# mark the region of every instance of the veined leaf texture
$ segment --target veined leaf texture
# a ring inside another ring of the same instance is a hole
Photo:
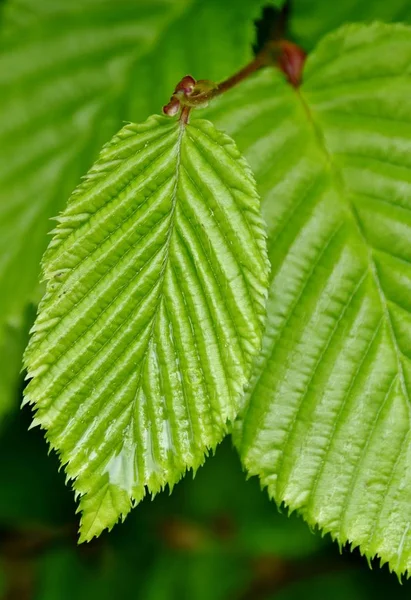
[[[410,443],[411,345],[411,30],[405,26],[375,24],[371,26],[350,25],[326,37],[307,61],[302,88],[296,91],[284,84],[276,73],[265,71],[221,101],[208,115],[221,127],[230,131],[254,169],[263,199],[263,213],[268,226],[272,277],[268,308],[268,326],[242,423],[238,426],[235,441],[248,472],[258,476],[272,498],[293,510],[298,509],[310,524],[328,532],[342,544],[348,541],[370,557],[377,555],[399,574],[411,569],[411,448]]]
[[[236,417],[253,362],[261,346],[268,282],[268,259],[258,197],[253,176],[231,139],[202,119],[186,125],[166,117],[151,117],[142,125],[127,125],[103,150],[97,162],[70,200],[44,258],[43,271],[48,283],[26,356],[29,384],[24,395],[36,408],[35,422],[47,430],[46,437],[58,452],[80,500],[82,514],[81,539],[87,540],[113,524],[143,498],[147,489],[153,494],[179,480],[187,468],[198,469],[210,448],[214,449]]]
[[[96,158],[100,149],[126,120],[143,121],[152,113],[159,112],[182,75],[192,71],[196,77],[221,78],[228,76],[250,58],[253,35],[253,18],[258,16],[262,0],[246,2],[210,0],[205,3],[198,0],[59,0],[9,0],[1,7],[0,20],[0,290],[0,377],[9,379],[9,370],[17,376],[21,363],[20,351],[13,360],[2,352],[10,327],[22,322],[28,302],[38,302],[41,295],[37,284],[41,257],[48,243],[49,219],[62,210],[69,195]],[[0,415],[12,404],[13,390],[0,388]],[[197,22],[201,22],[204,29],[200,44],[195,44]]]

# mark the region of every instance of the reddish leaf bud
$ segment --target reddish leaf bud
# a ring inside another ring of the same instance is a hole
[[[168,104],[163,107],[163,113],[168,116],[175,116],[178,112],[180,109],[180,103],[178,99],[173,96]]]
[[[300,47],[293,43],[282,39],[278,44],[281,51],[280,57],[278,59],[278,66],[285,74],[288,80],[294,87],[298,87],[301,82],[303,69],[306,58],[306,54]]]
[[[177,85],[175,89],[175,93],[182,92],[186,95],[186,96],[191,94],[193,90],[196,83],[195,79],[189,75],[183,77],[179,83]]]

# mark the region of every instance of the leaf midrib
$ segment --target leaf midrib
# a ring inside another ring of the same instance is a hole
[[[160,286],[158,294],[158,301],[152,319],[148,340],[147,349],[141,362],[138,378],[136,383],[136,387],[133,399],[131,403],[132,409],[132,418],[134,418],[135,406],[141,386],[141,380],[143,376],[145,365],[149,354],[148,350],[152,342],[156,323],[163,300],[163,292],[166,273],[169,266],[170,258],[169,259],[171,242],[175,228],[175,223],[178,192],[180,170],[181,166],[181,150],[182,142],[185,130],[185,126],[181,121],[179,124],[179,133],[176,146],[176,157],[175,182],[171,198],[170,224],[169,229],[164,246],[165,248],[165,257],[164,264],[159,275],[160,282]]]
[[[135,407],[141,387],[141,381],[144,376],[145,365],[149,355],[148,349],[153,339],[154,331],[160,308],[163,301],[163,291],[166,272],[169,265],[169,261],[170,247],[173,234],[175,230],[175,222],[178,194],[179,176],[181,164],[181,147],[185,129],[185,126],[181,123],[176,146],[176,153],[175,182],[171,198],[170,223],[169,230],[164,245],[166,249],[164,264],[159,275],[160,285],[157,304],[151,321],[150,332],[148,336],[147,349],[141,362],[135,387],[133,398],[131,402],[122,408],[124,413],[127,410],[131,410],[131,421],[134,419]],[[87,539],[99,514],[99,512],[107,493],[111,493],[111,487],[109,484],[105,493],[96,511],[92,524],[88,527],[87,532],[83,531],[82,538]]]
[[[337,181],[340,192],[339,196],[343,199],[350,214],[356,230],[364,246],[367,256],[367,264],[373,281],[377,290],[381,305],[384,319],[386,321],[395,356],[401,388],[405,398],[408,402],[408,406],[411,406],[411,398],[407,388],[402,361],[403,354],[397,341],[386,297],[379,277],[377,267],[373,255],[373,248],[368,241],[356,209],[349,197],[343,174],[341,169],[335,161],[331,152],[327,146],[325,138],[320,126],[315,119],[314,114],[300,89],[296,88],[296,92],[297,100],[302,107],[313,132],[317,144],[326,162]]]

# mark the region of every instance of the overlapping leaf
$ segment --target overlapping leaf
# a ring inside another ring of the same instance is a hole
[[[0,348],[4,346],[5,324],[9,317],[20,319],[24,306],[36,293],[40,259],[47,244],[48,219],[59,211],[81,175],[90,165],[104,142],[118,129],[129,112],[134,120],[147,117],[150,112],[158,112],[169,97],[178,79],[189,70],[196,76],[223,77],[242,64],[249,54],[253,28],[252,20],[262,0],[243,4],[181,0],[121,0],[114,3],[110,0],[58,1],[40,3],[29,0],[10,0],[5,7],[0,32],[0,290]],[[201,44],[196,30],[201,19]],[[215,56],[228,56],[226,60],[211,61]],[[135,98],[132,109],[127,108],[130,98]],[[19,360],[12,368],[19,368]],[[0,397],[0,410],[4,403]]]
[[[319,526],[341,542],[350,541],[370,557],[377,554],[399,574],[411,569],[411,431],[410,426],[411,360],[411,30],[404,26],[368,26],[349,26],[328,37],[310,57],[304,75],[305,82],[298,92],[288,87],[275,73],[265,72],[236,91],[212,111],[212,118],[233,135],[254,169],[264,199],[263,212],[269,228],[269,255],[272,265],[272,281],[268,309],[268,323],[262,354],[249,396],[248,409],[235,441],[249,473],[258,475],[272,497],[301,512],[310,524]]]
[[[355,0],[340,0],[334,3],[327,0],[291,0],[291,11],[292,15],[290,27],[293,35],[307,50],[311,50],[323,36],[338,27],[353,21],[362,21],[371,22],[377,19],[386,22],[411,22],[411,7],[408,0],[373,0],[369,2],[359,2]]]
[[[260,349],[267,287],[268,265],[258,197],[252,175],[232,141],[206,121],[184,126],[165,117],[152,117],[143,124],[126,126],[104,149],[82,185],[73,194],[44,259],[44,273],[48,283],[26,357],[28,376],[32,379],[26,391],[26,399],[36,405],[36,423],[47,429],[47,436],[52,446],[57,449],[77,492],[81,495],[82,539],[87,540],[129,513],[132,501],[139,502],[148,490],[153,493],[178,481],[187,468],[198,469],[208,449],[216,446],[237,414],[244,387],[250,375],[252,361]]]

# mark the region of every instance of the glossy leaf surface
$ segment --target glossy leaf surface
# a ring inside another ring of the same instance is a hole
[[[237,414],[253,361],[260,348],[265,311],[268,269],[259,200],[251,172],[232,141],[204,120],[186,126],[165,117],[151,117],[142,125],[127,125],[103,150],[99,159],[71,198],[45,256],[42,270],[48,282],[25,361],[31,379],[25,398],[36,406],[36,423],[47,429],[47,438],[58,451],[77,492],[81,495],[82,539],[87,540],[126,515],[134,502],[139,502],[148,490],[153,494],[179,480],[187,468],[198,469],[208,451],[220,441]]]

